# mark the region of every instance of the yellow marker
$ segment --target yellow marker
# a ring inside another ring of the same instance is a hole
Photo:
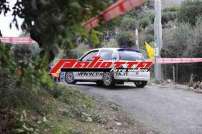
[[[155,55],[155,51],[153,47],[149,44],[146,42],[145,41],[145,46],[147,53],[147,54],[149,58],[149,59],[153,59]]]

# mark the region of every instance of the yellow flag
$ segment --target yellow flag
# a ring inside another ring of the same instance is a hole
[[[155,55],[155,51],[153,47],[146,42],[145,41],[145,45],[148,57],[150,58],[148,59],[153,59]]]

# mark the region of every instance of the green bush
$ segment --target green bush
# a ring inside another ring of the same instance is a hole
[[[198,21],[197,21],[195,26],[191,26],[190,24],[186,23],[180,23],[175,27],[177,28],[168,29],[164,29],[163,38],[163,48],[161,52],[161,56],[163,57],[174,58],[178,57],[187,58],[198,58],[202,57],[202,29],[202,23],[201,18],[198,18]],[[188,82],[192,73],[198,77],[200,81],[202,78],[201,64],[199,63],[197,64],[187,64],[177,65],[178,68],[181,68],[176,72],[178,72],[177,77],[178,75],[177,81],[182,82]],[[165,75],[168,78],[172,78],[172,69],[172,65],[166,65],[165,72],[164,70]],[[184,72],[189,72],[185,74]]]
[[[134,31],[137,27],[138,29],[138,22],[136,18],[134,17],[130,17],[126,16],[122,18],[124,19],[121,20],[120,26],[120,29],[126,31]]]
[[[190,23],[191,25],[195,25],[197,21],[197,17],[198,19],[201,15],[202,17],[202,1],[200,0],[187,0],[184,2],[183,3],[178,13],[178,18],[179,22],[181,22]]]
[[[162,15],[162,23],[163,25],[169,22],[170,21],[175,21],[177,18],[177,12],[173,11],[175,12],[171,11],[165,11],[167,12],[164,11]]]
[[[131,32],[123,32],[118,35],[118,40],[117,38],[118,42],[119,47],[126,48],[128,48],[135,47],[135,43],[134,38]]]
[[[39,105],[39,108],[41,103],[38,103],[41,101],[39,95],[42,92],[46,90],[43,90],[49,88],[51,89],[54,85],[47,71],[47,58],[32,57],[30,49],[26,47],[16,46],[18,47],[12,48],[11,46],[7,45],[0,44],[0,99],[0,107],[2,108],[9,107],[13,108],[24,107],[28,107],[36,109]]]
[[[150,24],[151,24],[151,22],[150,17],[143,17],[145,18],[141,18],[139,21],[139,26],[144,29],[145,28]]]

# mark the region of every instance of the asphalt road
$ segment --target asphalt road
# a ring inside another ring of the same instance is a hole
[[[168,86],[169,87],[152,86],[148,86],[143,89],[137,88],[135,86],[131,85],[120,86],[113,89],[107,89],[98,87],[92,83],[79,83],[77,85],[82,91],[91,95],[104,97],[106,100],[114,102],[124,108],[124,110],[131,114],[135,119],[143,123],[147,126],[158,131],[163,134],[202,134],[202,94],[198,94],[193,92]]]

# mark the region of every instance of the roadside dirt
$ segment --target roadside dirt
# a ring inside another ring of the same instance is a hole
[[[202,108],[202,98],[201,94],[196,93],[188,89],[183,86],[175,85],[149,85],[142,89],[136,87],[132,84],[128,83],[123,86],[118,86],[112,89],[107,89],[102,87],[98,87],[93,83],[77,83],[76,87],[77,87],[83,92],[92,96],[98,97],[100,96],[104,98],[103,100],[115,103],[121,106],[121,110],[122,109],[131,115],[136,120],[142,123],[149,128],[158,132],[162,134],[202,134],[202,112],[201,114]]]
[[[107,134],[159,134],[159,132],[157,132],[149,128],[148,128],[143,124],[135,120],[127,113],[118,105],[114,103],[107,101],[102,97],[98,97],[98,95],[95,99],[97,104],[96,108],[97,112],[101,115],[100,125],[106,130]]]

